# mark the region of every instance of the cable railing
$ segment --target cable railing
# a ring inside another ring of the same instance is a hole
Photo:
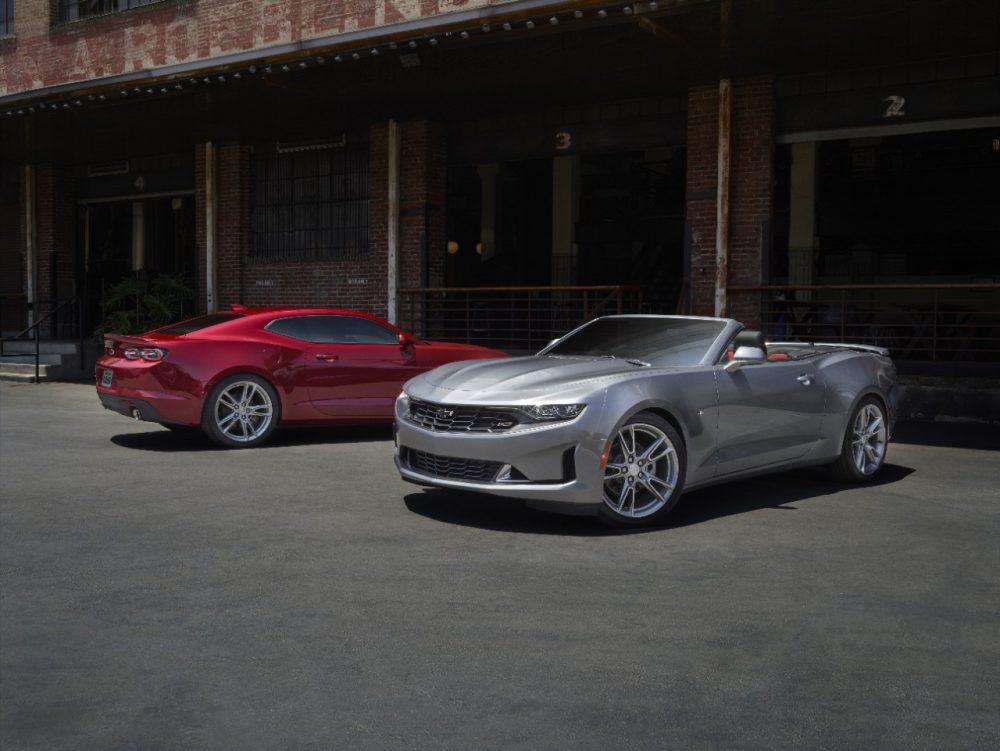
[[[589,319],[602,315],[641,312],[643,303],[642,288],[617,285],[587,286],[464,287],[460,288],[412,288],[399,290],[399,325],[421,337],[483,345],[514,352],[535,351]]]
[[[887,347],[896,360],[1000,363],[1000,283],[972,283],[968,284],[896,284],[732,286],[728,288],[731,305],[743,308],[756,306],[760,313],[760,327],[770,340],[819,341],[871,344]]]

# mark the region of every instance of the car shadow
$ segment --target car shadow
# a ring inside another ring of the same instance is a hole
[[[858,486],[833,480],[820,470],[796,470],[783,473],[729,483],[686,493],[663,525],[636,529],[617,530],[604,527],[593,516],[567,516],[529,508],[521,500],[447,490],[431,489],[409,494],[403,500],[411,512],[440,522],[495,531],[529,534],[584,537],[660,533],[733,515],[764,509],[797,510],[797,504],[836,494]],[[914,472],[912,468],[887,463],[877,479],[863,486],[869,488],[898,482]]]
[[[392,424],[368,425],[316,427],[288,427],[277,430],[264,444],[252,450],[261,451],[315,444],[362,443],[387,441],[392,440]],[[109,438],[113,444],[129,449],[158,452],[198,452],[210,450],[229,450],[217,445],[197,428],[177,430],[162,429],[157,427],[147,432],[118,434]]]

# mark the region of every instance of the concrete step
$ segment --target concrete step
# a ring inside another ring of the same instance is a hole
[[[93,366],[99,354],[100,343],[93,340],[84,341],[84,363],[81,369],[79,340],[44,340],[39,343],[39,380],[93,380]],[[4,356],[0,358],[0,380],[26,381],[30,382],[34,380],[34,350],[35,344],[33,340],[8,340],[3,343]]]
[[[5,364],[34,363],[35,359],[34,354],[25,354],[13,355],[7,354],[5,349],[4,357],[0,357],[0,365]],[[60,354],[39,354],[39,362],[43,364],[62,364],[65,358]]]
[[[80,369],[78,356],[67,357],[67,361],[51,362],[39,362],[39,381],[70,380],[92,380],[94,376],[92,368],[88,371]],[[23,382],[33,382],[35,375],[35,365],[33,359],[29,362],[8,362],[6,357],[0,360],[0,380]]]
[[[55,354],[70,355],[79,353],[79,340],[44,340],[39,342],[39,352],[45,354]],[[35,344],[33,340],[4,340],[3,349],[4,354],[33,354],[35,350]]]
[[[0,380],[23,382],[33,382],[35,377],[35,367],[33,363],[10,363],[0,361]],[[54,380],[54,370],[62,366],[47,364],[40,364],[39,369],[39,381]]]

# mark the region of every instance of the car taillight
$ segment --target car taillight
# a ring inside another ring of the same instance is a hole
[[[132,360],[136,360],[140,359],[148,361],[158,361],[163,359],[166,355],[166,351],[162,349],[153,347],[145,348],[140,348],[130,347],[123,350],[123,356],[127,359]]]

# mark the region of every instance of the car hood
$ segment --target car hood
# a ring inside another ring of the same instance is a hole
[[[532,403],[542,396],[554,396],[577,399],[604,388],[612,381],[649,375],[650,368],[635,365],[623,360],[607,358],[547,356],[530,356],[499,360],[454,362],[437,368],[410,381],[404,389],[412,396],[441,403],[492,403],[517,404]]]

